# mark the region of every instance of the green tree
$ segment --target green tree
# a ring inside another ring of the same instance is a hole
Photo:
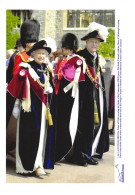
[[[100,43],[100,47],[98,49],[98,53],[100,54],[105,58],[115,58],[115,30],[111,29],[107,30],[109,31],[109,34],[105,44],[104,42]]]
[[[18,32],[13,30],[15,29],[14,28],[18,25],[20,25],[20,22],[19,17],[13,15],[10,10],[6,10],[6,50],[11,49],[13,49],[16,43],[16,41],[20,36]]]

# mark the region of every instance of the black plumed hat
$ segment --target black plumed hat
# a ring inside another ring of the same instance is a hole
[[[100,40],[100,42],[104,42],[104,40],[103,39],[99,37],[98,32],[97,30],[94,31],[89,33],[85,36],[82,38],[80,39],[82,40],[86,40],[90,38],[95,38]]]
[[[61,42],[62,46],[63,49],[64,47],[71,50],[76,51],[78,48],[78,40],[76,36],[74,34],[70,33],[65,33],[67,34],[63,35]]]
[[[46,46],[48,45],[47,44],[45,40],[42,40],[38,42],[33,45],[31,49],[26,53],[29,55],[31,55],[32,52],[39,49],[43,49],[46,50],[50,55],[51,51],[51,48]]]
[[[88,30],[87,34],[83,37],[82,36],[81,40],[86,40],[90,38],[94,38],[98,39],[102,42],[106,42],[106,40],[108,36],[108,30],[106,26],[100,24],[95,22],[91,22],[90,24],[89,22]]]
[[[20,38],[22,45],[25,49],[26,46],[26,42],[27,43],[37,42],[39,38],[40,29],[40,25],[38,21],[33,19],[29,19],[31,20],[25,20],[22,25],[20,31]]]

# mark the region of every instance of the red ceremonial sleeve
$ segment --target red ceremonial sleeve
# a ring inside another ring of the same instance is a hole
[[[13,78],[10,82],[7,87],[7,91],[15,98],[20,99],[27,98],[27,82],[26,80],[28,76],[28,78],[30,83],[30,87],[32,88],[39,99],[46,105],[47,105],[47,96],[48,95],[44,94],[44,89],[39,85],[37,81],[34,81],[34,80],[26,69],[21,69]]]
[[[21,67],[19,66],[21,62],[29,62],[30,61],[29,58],[31,56],[27,55],[26,51],[22,51],[22,52],[16,54],[14,62],[13,75],[14,76],[17,74]]]
[[[22,61],[21,57],[17,54],[15,57],[14,65],[13,72],[13,77],[16,75],[21,67],[19,65]]]
[[[58,74],[58,80],[61,80],[63,75],[61,69],[62,66],[66,63],[67,59],[68,58],[64,58],[59,60],[55,71],[54,74]]]

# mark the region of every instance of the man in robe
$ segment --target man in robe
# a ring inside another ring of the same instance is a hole
[[[90,23],[88,34],[81,39],[86,41],[86,48],[78,52],[77,55],[71,56],[68,59],[68,60],[62,67],[63,78],[62,78],[59,89],[57,105],[58,108],[57,113],[57,119],[56,160],[60,160],[63,158],[65,158],[67,162],[83,166],[92,165],[98,165],[96,158],[102,159],[103,153],[109,150],[108,120],[107,115],[106,98],[104,86],[104,80],[102,74],[102,66],[105,62],[104,60],[97,52],[100,43],[106,40],[108,33],[107,29],[105,26],[95,23]],[[94,119],[95,107],[98,111],[98,123],[95,123]]]

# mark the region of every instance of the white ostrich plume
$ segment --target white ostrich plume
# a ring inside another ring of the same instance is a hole
[[[45,40],[47,43],[47,47],[50,47],[53,53],[54,52],[58,49],[57,48],[56,43],[54,39],[50,37],[46,37],[41,40]]]
[[[108,36],[109,32],[108,34],[108,30],[106,26],[100,24],[95,22],[90,22],[92,23],[89,23],[88,29],[88,33],[95,31],[95,30],[98,31],[98,34],[102,40],[103,39],[106,43],[106,40]]]

